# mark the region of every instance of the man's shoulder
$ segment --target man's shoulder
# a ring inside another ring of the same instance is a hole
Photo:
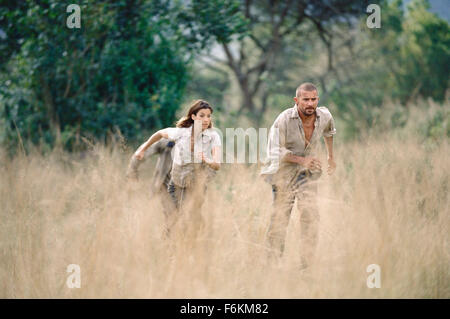
[[[284,121],[286,121],[288,119],[292,116],[293,108],[292,106],[291,106],[280,113],[275,120],[275,122]]]
[[[317,112],[322,116],[322,115],[328,118],[331,118],[332,116],[332,115],[329,109],[325,106],[321,106],[317,108]]]
[[[291,116],[293,111],[294,111],[294,107],[292,106],[290,106],[280,113],[280,117],[282,115],[287,116]]]

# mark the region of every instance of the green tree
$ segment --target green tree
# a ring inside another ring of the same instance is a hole
[[[367,29],[365,18],[361,20],[359,30],[349,29],[348,33],[353,35],[354,46],[348,52],[336,50],[336,55],[340,57],[335,65],[333,72],[324,73],[322,88],[326,88],[322,101],[331,102],[337,106],[339,115],[346,123],[346,137],[355,137],[381,121],[386,114],[383,110],[385,102],[390,100],[406,106],[423,98],[431,98],[439,102],[444,102],[449,82],[447,67],[450,63],[450,30],[448,22],[429,12],[428,2],[424,0],[413,0],[405,10],[401,0],[381,2],[381,29]],[[395,127],[406,123],[408,110],[405,106],[401,111],[393,113],[390,124]]]
[[[450,64],[450,26],[448,22],[440,18],[435,14],[428,11],[430,7],[428,1],[424,0],[415,0],[410,3],[403,26],[404,45],[402,45],[398,53],[398,60],[404,69],[395,76],[395,81],[399,86],[399,90],[398,97],[404,102],[417,99],[417,97],[430,97],[439,102],[443,102],[449,83],[448,67]]]
[[[302,57],[311,47],[311,43],[322,41],[326,47],[329,56],[328,60],[329,68],[333,68],[333,63],[332,39],[341,35],[330,28],[334,25],[347,24],[355,24],[355,18],[364,14],[368,1],[337,0],[327,1],[319,1],[285,0],[281,1],[265,0],[246,0],[241,2],[240,10],[248,22],[248,30],[245,35],[229,44],[224,42],[220,45],[224,58],[218,58],[211,55],[207,57],[214,63],[228,70],[237,82],[241,95],[241,101],[236,114],[246,114],[257,124],[261,124],[265,112],[270,104],[273,96],[289,89],[291,95],[296,84],[285,85],[286,75],[293,67],[292,62],[296,55]]]
[[[8,48],[0,53],[0,111],[2,115],[2,143],[12,150],[16,146],[19,132],[24,141],[52,146],[56,143],[70,149],[80,146],[80,137],[85,136],[105,140],[111,131],[119,130],[129,140],[143,139],[150,130],[173,124],[175,113],[181,103],[185,87],[189,77],[189,67],[196,53],[216,41],[227,42],[232,35],[244,31],[245,21],[238,15],[235,2],[231,0],[223,2],[196,0],[187,3],[180,1],[160,0],[84,1],[80,4],[82,21],[81,29],[70,29],[66,27],[66,4],[55,0],[37,1],[30,0],[25,2],[7,3],[0,7],[0,29],[4,35],[0,48]],[[215,28],[205,27],[204,21],[213,21]]]

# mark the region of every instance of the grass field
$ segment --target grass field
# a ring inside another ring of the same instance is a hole
[[[294,209],[288,231],[286,253],[280,262],[269,262],[264,238],[271,210],[271,188],[258,175],[258,166],[224,164],[209,189],[202,213],[206,221],[206,228],[194,239],[176,232],[170,239],[163,239],[162,232],[164,220],[159,200],[148,195],[152,165],[142,165],[139,184],[127,184],[124,174],[131,150],[118,147],[94,147],[85,159],[76,159],[65,153],[56,152],[43,156],[33,152],[10,159],[2,156],[0,190],[1,211],[0,236],[0,298],[419,298],[450,298],[450,265],[449,164],[450,144],[448,139],[425,144],[412,136],[394,137],[387,134],[336,146],[337,168],[335,175],[322,177],[320,184],[320,234],[315,263],[309,272],[298,271],[300,230],[298,212]],[[66,271],[68,264],[78,264],[81,268],[81,289],[69,289],[65,283],[69,275]],[[368,289],[366,283],[370,263],[381,267],[381,288]]]

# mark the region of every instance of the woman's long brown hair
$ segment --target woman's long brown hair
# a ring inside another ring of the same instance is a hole
[[[213,110],[212,108],[208,102],[203,100],[195,100],[191,105],[188,112],[186,116],[182,117],[176,124],[176,127],[190,127],[194,122],[193,118],[192,120],[192,115],[197,115],[198,111],[202,109],[209,109],[213,114]],[[213,127],[212,126],[212,121],[211,121],[208,127],[209,128]]]

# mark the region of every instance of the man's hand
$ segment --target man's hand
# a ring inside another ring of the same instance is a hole
[[[334,172],[336,168],[336,163],[335,163],[333,158],[328,158],[328,170],[327,170],[329,175],[332,175]]]
[[[319,159],[311,157],[304,157],[301,164],[307,168],[311,170],[321,170],[321,163]]]

